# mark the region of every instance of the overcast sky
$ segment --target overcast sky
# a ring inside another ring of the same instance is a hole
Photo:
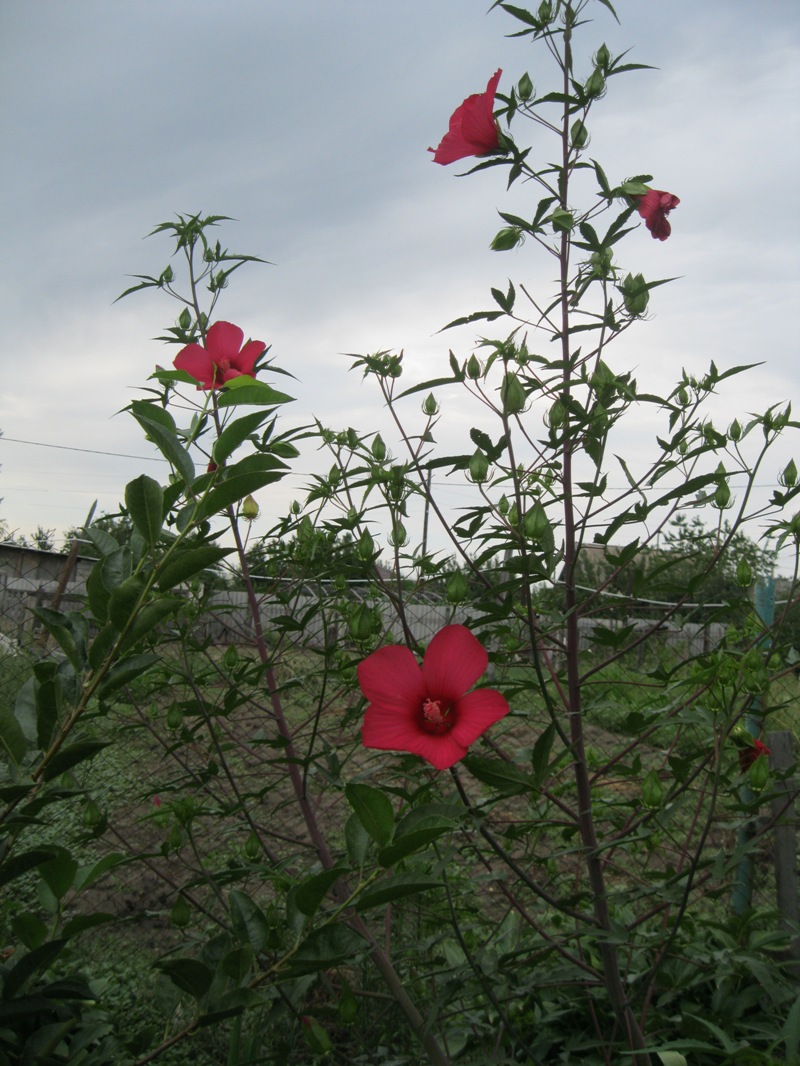
[[[295,421],[314,415],[334,428],[379,429],[386,421],[374,387],[349,370],[344,353],[405,348],[410,382],[447,373],[447,348],[467,358],[480,328],[437,333],[448,320],[490,305],[489,286],[546,282],[548,267],[530,245],[508,254],[487,248],[499,225],[495,209],[532,211],[530,186],[506,192],[503,169],[458,179],[463,166],[439,167],[426,150],[443,136],[452,109],[502,67],[501,93],[527,70],[540,89],[540,47],[506,37],[518,24],[484,0],[232,0],[224,6],[212,0],[0,0],[0,120],[2,211],[0,450],[0,518],[18,532],[80,525],[95,498],[101,511],[114,511],[126,482],[143,471],[164,479],[164,465],[110,454],[154,455],[130,417],[118,414],[155,366],[175,355],[151,340],[173,322],[178,306],[158,293],[138,294],[114,305],[130,274],[159,273],[169,260],[167,241],[142,236],[177,212],[223,213],[239,220],[219,230],[223,245],[273,262],[240,272],[217,312],[271,345],[274,357],[297,376]],[[624,243],[623,265],[648,277],[679,277],[652,295],[652,317],[618,345],[620,369],[634,368],[641,387],[667,390],[684,367],[701,374],[713,357],[720,367],[759,361],[765,365],[725,391],[717,416],[721,426],[737,414],[798,398],[800,120],[800,16],[795,0],[619,0],[620,27],[598,2],[587,48],[633,49],[631,59],[660,68],[615,78],[591,125],[592,151],[614,181],[642,171],[681,199],[668,242],[653,241],[644,229]],[[292,483],[260,496],[264,530],[300,489],[317,459],[311,454]],[[457,405],[445,410],[438,437],[464,442],[469,426]],[[766,494],[797,444],[787,439],[759,478]],[[447,483],[444,498],[453,507],[469,503],[469,492]],[[640,449],[637,426],[634,417],[629,447]],[[518,142],[533,128],[513,126]]]

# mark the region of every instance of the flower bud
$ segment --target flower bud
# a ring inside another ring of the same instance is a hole
[[[260,843],[258,837],[255,832],[251,831],[246,840],[244,846],[244,852],[247,859],[254,862],[259,858],[261,851]]]
[[[737,442],[741,439],[742,433],[742,429],[737,419],[734,419],[729,428],[728,436],[732,442]]]
[[[555,429],[559,427],[564,423],[566,411],[563,403],[559,397],[552,405],[548,414],[548,423],[551,428]]]
[[[181,830],[178,826],[174,826],[170,831],[168,838],[168,849],[174,851],[180,849],[183,843],[183,834]]]
[[[183,712],[177,705],[173,704],[169,708],[167,712],[167,727],[172,731],[179,729],[183,721]]]
[[[545,25],[551,21],[552,17],[552,3],[548,0],[542,0],[538,9],[537,15],[540,22]]]
[[[641,273],[634,276],[629,273],[624,280],[621,289],[625,309],[631,316],[638,316],[644,313],[649,301],[649,291],[645,288],[646,283]]]
[[[727,508],[730,504],[731,494],[727,481],[722,481],[717,485],[713,498],[712,505],[722,510]]]
[[[529,100],[533,94],[533,87],[532,82],[527,72],[520,78],[517,87],[517,94],[520,100],[525,101]]]
[[[749,785],[753,792],[761,792],[766,787],[769,777],[769,766],[767,754],[761,752],[753,762],[749,769]]]
[[[184,308],[181,313],[178,320],[179,327],[185,331],[189,329],[191,325],[191,315],[188,308]]]
[[[510,506],[508,499],[505,494],[501,498],[498,503],[498,510],[501,515],[505,516],[508,514]]]
[[[455,571],[447,577],[446,584],[446,598],[449,604],[457,604],[462,602],[467,598],[468,587],[466,579],[461,571]]]
[[[489,461],[483,452],[478,448],[469,460],[469,474],[472,481],[480,485],[487,480],[489,468]]]
[[[474,353],[473,353],[468,360],[466,369],[468,377],[472,380],[477,380],[483,375],[483,369],[481,363]]]
[[[302,1028],[305,1039],[311,1051],[317,1055],[325,1055],[332,1049],[332,1045],[329,1035],[322,1025],[313,1018],[307,1015],[302,1015],[301,1020]]]
[[[379,432],[374,438],[371,447],[371,451],[373,456],[376,461],[381,462],[385,460],[387,452],[385,444]]]
[[[663,806],[665,791],[658,774],[656,770],[651,770],[644,778],[642,784],[642,798],[644,806],[650,810],[658,810]]]
[[[422,405],[422,411],[426,416],[431,417],[437,414],[439,410],[439,406],[435,398],[432,393],[429,393]]]
[[[83,825],[87,828],[92,829],[99,825],[103,820],[103,815],[97,803],[93,800],[89,798],[83,807],[82,818]]]
[[[518,414],[524,410],[526,402],[526,396],[525,391],[517,375],[513,372],[506,372],[501,385],[500,392],[503,409],[506,414]]]
[[[259,506],[252,495],[248,495],[242,502],[240,510],[242,516],[246,521],[251,522],[255,520],[259,514]]]
[[[595,57],[595,63],[596,67],[603,71],[606,71],[610,63],[610,53],[604,42],[598,50]]]
[[[783,486],[789,488],[793,487],[797,481],[797,468],[793,458],[787,465],[779,479]]]
[[[524,532],[526,537],[535,542],[539,542],[545,538],[550,530],[550,524],[543,506],[538,500],[525,514],[523,525]]]
[[[570,131],[570,138],[572,146],[578,149],[582,149],[588,141],[589,136],[585,124],[580,120],[576,120],[573,124]]]
[[[368,530],[365,530],[359,539],[357,550],[360,559],[365,562],[369,562],[373,557],[375,550],[374,540]]]
[[[182,895],[179,895],[176,900],[172,908],[170,915],[170,921],[176,928],[183,929],[188,925],[191,919],[191,911],[188,903]]]
[[[394,547],[403,547],[408,541],[408,537],[404,525],[398,520],[393,525],[392,530],[389,536],[389,542]]]
[[[687,406],[689,403],[689,394],[687,390],[683,387],[681,387],[678,392],[677,396],[678,402],[681,406]]]
[[[751,586],[753,582],[753,574],[752,569],[747,559],[743,558],[738,561],[736,572],[736,584],[743,588],[747,588]]]
[[[587,96],[594,99],[600,97],[603,93],[605,89],[605,79],[601,70],[596,68],[589,77],[586,82],[584,88]]]

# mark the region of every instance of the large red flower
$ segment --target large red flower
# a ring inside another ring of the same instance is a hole
[[[474,635],[462,625],[449,625],[440,630],[431,640],[420,668],[408,647],[395,645],[379,648],[358,665],[358,678],[363,694],[369,701],[362,729],[362,743],[369,748],[406,751],[423,757],[439,770],[448,768],[466,755],[468,747],[492,725],[508,713],[509,705],[499,692],[489,689],[468,690],[485,671],[488,661],[487,652]]]
[[[499,132],[493,113],[495,93],[503,70],[499,69],[490,79],[485,92],[469,96],[455,111],[450,120],[449,129],[436,149],[431,148],[427,149],[434,153],[434,162],[444,165],[469,156],[483,156],[499,149]]]
[[[204,346],[197,344],[189,344],[179,352],[174,361],[175,368],[186,371],[200,382],[199,388],[207,389],[218,388],[232,378],[243,375],[254,377],[255,362],[265,349],[263,341],[251,340],[242,346],[244,335],[239,327],[225,321],[219,321],[210,327],[207,333]]]
[[[644,219],[647,227],[654,238],[663,241],[669,237],[671,232],[671,226],[666,216],[680,203],[679,198],[670,193],[661,190],[649,189],[646,193],[635,197],[637,211]]]

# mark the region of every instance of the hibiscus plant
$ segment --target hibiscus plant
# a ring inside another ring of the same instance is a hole
[[[184,305],[164,339],[179,349],[127,409],[171,469],[164,484],[145,474],[127,484],[120,512],[133,530],[125,539],[96,524],[84,530],[99,558],[87,582],[85,610],[38,609],[41,657],[0,728],[8,765],[2,787],[0,877],[21,887],[4,912],[0,1062],[151,1063],[184,1044],[198,1061],[261,1062],[615,1064],[786,1062],[799,1049],[792,930],[780,924],[748,881],[746,907],[730,907],[746,863],[782,816],[786,781],[761,733],[779,708],[775,681],[789,672],[779,626],[752,602],[753,567],[735,556],[750,530],[797,554],[800,523],[786,513],[800,490],[794,465],[772,470],[770,446],[799,425],[778,405],[718,429],[707,413],[712,395],[744,367],[679,372],[666,396],[639,382],[617,338],[644,324],[652,292],[666,281],[646,278],[634,264],[645,237],[680,242],[669,176],[611,176],[588,154],[594,113],[621,75],[644,69],[587,38],[614,12],[608,0],[546,1],[533,10],[495,2],[537,47],[537,76],[555,84],[539,93],[527,73],[512,83],[501,69],[455,109],[432,161],[494,171],[529,196],[527,211],[502,211],[491,249],[543,256],[558,281],[541,295],[525,280],[491,290],[492,305],[449,323],[488,330],[428,381],[407,383],[402,352],[377,351],[353,359],[375,388],[375,426],[334,428],[292,414],[287,373],[262,341],[214,313],[233,272],[257,257],[230,253],[213,238],[224,216],[181,215],[153,231],[172,240],[175,264],[127,289],[163,291]],[[148,912],[159,924],[153,993],[167,1020],[133,1033],[109,1013],[80,963],[82,935],[123,951],[125,909],[96,908],[88,891],[135,868],[159,888]],[[257,536],[252,532],[273,488],[309,444],[329,454],[304,497]],[[662,551],[659,536],[690,507],[706,519],[709,543],[703,553]],[[466,443],[443,448],[436,441],[454,408],[473,415]],[[702,592],[720,566],[737,578],[728,602],[709,605]],[[442,475],[462,480],[471,502],[454,515],[437,491]],[[632,413],[655,430],[652,443],[625,435]],[[768,503],[754,503],[755,476],[776,481]],[[436,523],[446,550],[429,550],[428,524]],[[77,812],[67,832],[58,811]]]

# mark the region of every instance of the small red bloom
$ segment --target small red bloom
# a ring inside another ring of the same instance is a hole
[[[434,154],[434,162],[444,165],[469,156],[482,156],[498,150],[499,146],[499,132],[493,113],[495,93],[503,70],[499,69],[490,79],[485,93],[470,95],[455,111],[451,117],[448,131],[436,149],[431,148],[427,149]]]
[[[752,743],[739,750],[738,755],[741,772],[745,774],[758,758],[762,754],[769,756],[772,752],[760,739],[753,738]]]
[[[210,327],[207,333],[204,347],[198,344],[187,345],[177,355],[173,364],[177,369],[186,371],[200,382],[199,388],[207,389],[218,388],[232,378],[243,375],[254,377],[255,362],[266,348],[262,341],[250,340],[242,347],[244,335],[240,327],[220,320]]]
[[[643,218],[654,239],[665,240],[670,236],[671,226],[666,216],[680,203],[679,198],[668,192],[653,189],[649,189],[646,193],[635,197],[637,211]]]
[[[368,748],[405,751],[421,756],[439,770],[448,768],[464,757],[469,746],[491,726],[510,711],[506,700],[497,690],[483,689],[466,692],[484,672],[488,662],[487,651],[466,627],[457,624],[444,627],[431,639],[420,668],[408,647],[393,645],[380,648],[358,664],[358,678],[363,694],[369,701],[362,729],[362,743]]]
[[[159,807],[161,806],[161,800],[158,794],[154,795],[153,794],[152,801],[154,805],[154,806]]]

